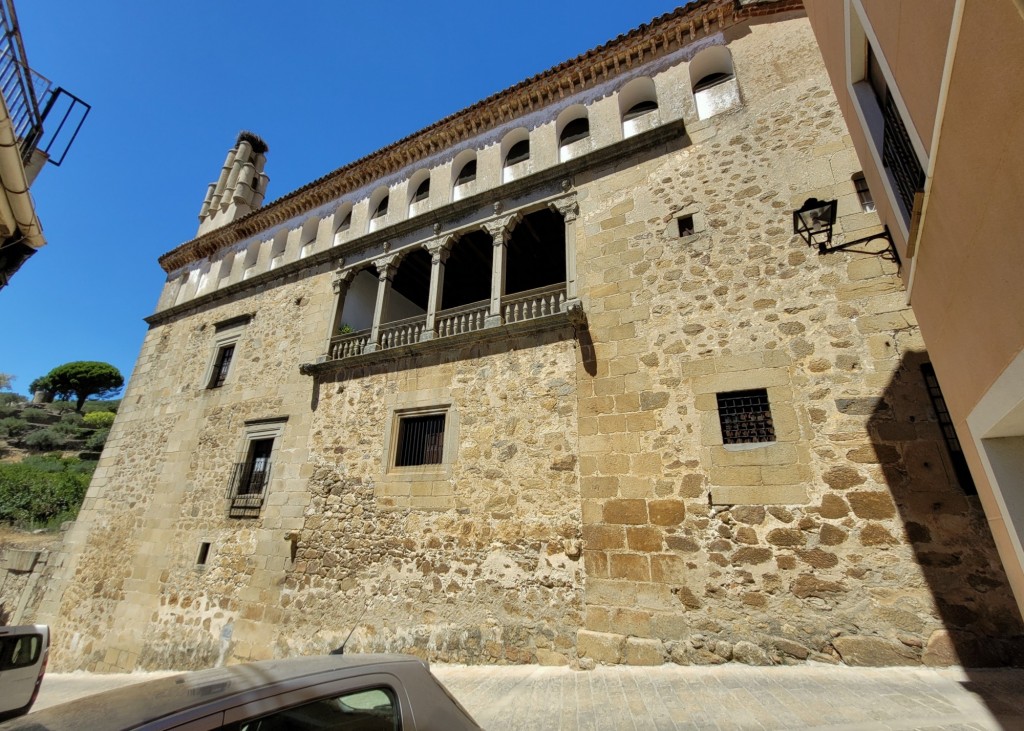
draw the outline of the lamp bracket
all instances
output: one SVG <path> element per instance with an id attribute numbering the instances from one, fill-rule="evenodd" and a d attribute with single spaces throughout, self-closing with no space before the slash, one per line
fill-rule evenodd
<path id="1" fill-rule="evenodd" d="M 888 246 L 880 253 L 884 259 L 895 262 L 900 267 L 901 262 L 889 229 L 887 225 L 885 225 L 882 232 L 872 234 L 862 238 L 840 244 L 834 245 L 824 242 L 818 243 L 818 251 L 819 255 L 823 255 L 838 251 L 845 250 L 857 245 L 862 244 L 878 239 L 883 239 L 888 242 Z"/>

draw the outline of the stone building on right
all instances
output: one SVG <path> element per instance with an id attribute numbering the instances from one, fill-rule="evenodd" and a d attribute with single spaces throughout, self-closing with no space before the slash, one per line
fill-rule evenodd
<path id="1" fill-rule="evenodd" d="M 853 181 L 864 203 L 875 207 L 903 261 L 901 276 L 930 354 L 924 377 L 929 380 L 948 443 L 958 456 L 960 482 L 974 483 L 1019 606 L 1024 607 L 1024 303 L 1024 218 L 1011 214 L 1024 198 L 1024 6 L 1019 0 L 806 0 L 805 6 L 864 172 Z"/>

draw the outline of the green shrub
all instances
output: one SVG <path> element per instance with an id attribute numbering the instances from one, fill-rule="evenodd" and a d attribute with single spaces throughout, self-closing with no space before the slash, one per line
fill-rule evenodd
<path id="1" fill-rule="evenodd" d="M 105 411 L 94 411 L 86 414 L 83 419 L 85 425 L 92 428 L 109 428 L 113 423 L 116 417 L 115 412 Z"/>
<path id="2" fill-rule="evenodd" d="M 21 404 L 27 402 L 27 398 L 21 394 L 13 393 L 0 393 L 0 405 L 8 406 Z"/>
<path id="3" fill-rule="evenodd" d="M 60 424 L 66 424 L 80 426 L 83 422 L 84 417 L 79 413 L 72 411 L 68 411 L 61 414 L 60 419 Z"/>
<path id="4" fill-rule="evenodd" d="M 83 408 L 83 413 L 88 414 L 92 412 L 98 412 L 108 411 L 116 413 L 121 403 L 121 399 L 113 399 L 109 400 L 93 400 L 87 401 Z"/>
<path id="5" fill-rule="evenodd" d="M 96 463 L 82 463 L 77 460 L 55 460 L 51 458 L 36 458 L 13 464 L 0 464 L 0 521 L 11 522 L 22 525 L 56 525 L 65 520 L 73 519 L 77 513 L 89 484 L 91 472 L 80 471 L 79 465 L 91 465 L 93 469 Z"/>
<path id="6" fill-rule="evenodd" d="M 11 416 L 9 417 L 0 418 L 0 436 L 14 437 L 24 433 L 30 426 L 28 422 L 19 418 Z"/>
<path id="7" fill-rule="evenodd" d="M 23 440 L 23 444 L 27 447 L 40 450 L 57 449 L 61 449 L 67 447 L 73 441 L 72 436 L 68 434 L 66 430 L 61 430 L 60 427 L 65 425 L 54 425 L 54 426 L 38 430 L 30 434 Z"/>
<path id="8" fill-rule="evenodd" d="M 0 418 L 15 416 L 19 414 L 21 410 L 17 405 L 11 404 L 0 404 Z"/>
<path id="9" fill-rule="evenodd" d="M 109 434 L 109 429 L 100 429 L 93 433 L 86 441 L 84 446 L 87 451 L 98 452 L 102 451 Z"/>

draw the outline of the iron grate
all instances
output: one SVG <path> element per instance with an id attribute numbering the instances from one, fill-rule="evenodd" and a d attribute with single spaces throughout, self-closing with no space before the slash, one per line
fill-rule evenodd
<path id="1" fill-rule="evenodd" d="M 740 444 L 766 442 L 773 442 L 776 438 L 766 389 L 754 389 L 752 390 L 730 392 L 717 394 L 718 410 L 724 444 Z"/>

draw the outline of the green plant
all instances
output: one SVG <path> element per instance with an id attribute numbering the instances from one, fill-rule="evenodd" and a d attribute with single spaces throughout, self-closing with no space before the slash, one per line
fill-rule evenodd
<path id="1" fill-rule="evenodd" d="M 86 426 L 93 428 L 109 428 L 113 423 L 116 417 L 115 413 L 108 411 L 94 411 L 85 414 L 83 421 Z"/>
<path id="2" fill-rule="evenodd" d="M 85 441 L 85 449 L 94 452 L 98 452 L 102 450 L 109 435 L 109 429 L 99 429 Z"/>
<path id="3" fill-rule="evenodd" d="M 349 334 L 355 332 L 351 325 L 347 323 L 342 323 L 338 328 L 339 334 Z"/>
<path id="4" fill-rule="evenodd" d="M 60 423 L 78 426 L 83 423 L 83 419 L 82 415 L 72 411 L 61 413 L 60 419 Z"/>
<path id="5" fill-rule="evenodd" d="M 26 420 L 15 417 L 0 418 L 0 435 L 11 437 L 17 436 L 27 431 L 30 425 Z"/>
<path id="6" fill-rule="evenodd" d="M 0 393 L 0 405 L 9 406 L 21 404 L 26 402 L 27 398 L 21 394 L 15 393 Z"/>
<path id="7" fill-rule="evenodd" d="M 69 446 L 73 439 L 67 432 L 59 430 L 62 425 L 55 425 L 55 426 L 37 430 L 24 438 L 23 444 L 29 448 L 42 450 L 47 449 L 61 449 Z"/>
<path id="8" fill-rule="evenodd" d="M 116 414 L 121 403 L 121 399 L 113 399 L 109 400 L 90 400 L 86 402 L 83 408 L 83 413 L 86 414 L 93 412 L 104 412 L 108 411 Z"/>
<path id="9" fill-rule="evenodd" d="M 36 457 L 14 464 L 0 464 L 0 521 L 11 522 L 22 525 L 34 525 L 54 526 L 75 516 L 82 502 L 96 462 L 81 462 L 76 459 L 62 459 L 50 457 Z"/>

